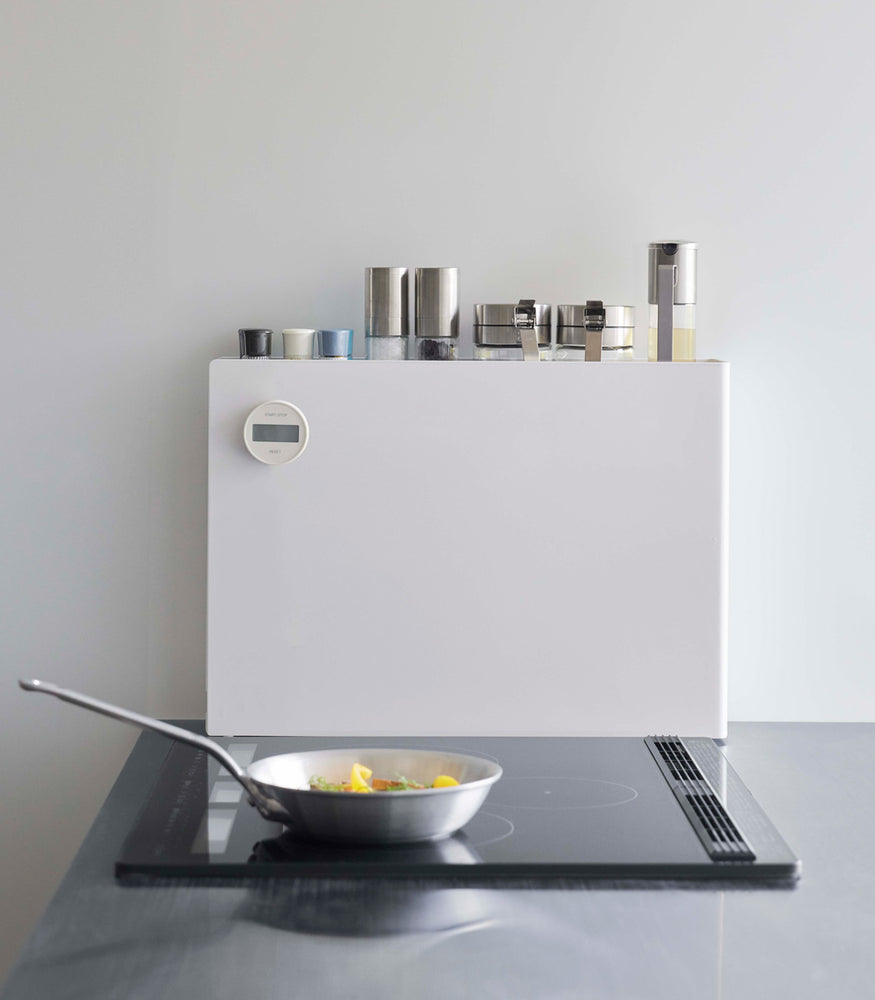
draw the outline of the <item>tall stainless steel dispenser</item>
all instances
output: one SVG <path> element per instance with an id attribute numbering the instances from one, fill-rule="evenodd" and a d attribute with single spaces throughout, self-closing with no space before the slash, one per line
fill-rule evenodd
<path id="1" fill-rule="evenodd" d="M 694 361 L 696 356 L 695 341 L 695 317 L 697 274 L 697 243 L 685 241 L 649 243 L 648 278 L 648 298 L 650 306 L 648 345 L 648 361 Z"/>

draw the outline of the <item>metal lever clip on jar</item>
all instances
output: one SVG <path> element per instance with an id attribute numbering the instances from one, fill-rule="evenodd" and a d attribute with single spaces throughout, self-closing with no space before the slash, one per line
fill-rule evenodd
<path id="1" fill-rule="evenodd" d="M 605 325 L 605 310 L 601 300 L 587 300 L 584 312 L 585 342 L 585 361 L 601 361 L 602 355 L 602 338 Z"/>
<path id="2" fill-rule="evenodd" d="M 540 354 L 536 327 L 535 299 L 521 299 L 514 309 L 514 326 L 518 329 L 523 358 L 524 361 L 540 361 Z"/>
<path id="3" fill-rule="evenodd" d="M 585 305 L 562 305 L 558 306 L 556 360 L 573 360 L 600 361 L 602 357 L 602 340 L 606 317 L 606 310 L 601 300 L 587 300 Z"/>

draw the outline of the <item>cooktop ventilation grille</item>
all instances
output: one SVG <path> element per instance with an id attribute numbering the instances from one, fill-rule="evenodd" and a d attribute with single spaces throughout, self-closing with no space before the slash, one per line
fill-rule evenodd
<path id="1" fill-rule="evenodd" d="M 710 857 L 718 861 L 754 861 L 756 856 L 679 737 L 672 736 L 647 737 L 645 741 L 684 812 Z"/>

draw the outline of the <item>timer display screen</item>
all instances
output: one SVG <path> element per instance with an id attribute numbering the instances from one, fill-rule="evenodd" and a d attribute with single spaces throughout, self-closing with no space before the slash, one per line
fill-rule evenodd
<path id="1" fill-rule="evenodd" d="M 252 427 L 252 441 L 257 442 L 270 442 L 293 443 L 299 442 L 300 426 L 296 424 L 260 424 L 254 423 Z"/>

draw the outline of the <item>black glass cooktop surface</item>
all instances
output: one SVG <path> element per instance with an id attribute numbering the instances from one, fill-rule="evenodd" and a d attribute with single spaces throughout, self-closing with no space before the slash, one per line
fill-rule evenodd
<path id="1" fill-rule="evenodd" d="M 171 744 L 151 795 L 116 861 L 117 876 L 301 876 L 471 878 L 743 879 L 792 880 L 799 876 L 799 863 L 712 740 L 669 738 L 419 738 L 368 740 L 344 738 L 261 738 L 219 739 L 241 766 L 274 754 L 329 747 L 400 746 L 473 753 L 498 759 L 505 772 L 474 819 L 454 836 L 437 843 L 411 846 L 361 847 L 315 843 L 294 838 L 282 825 L 265 821 L 247 801 L 242 787 L 204 752 L 180 743 Z"/>

